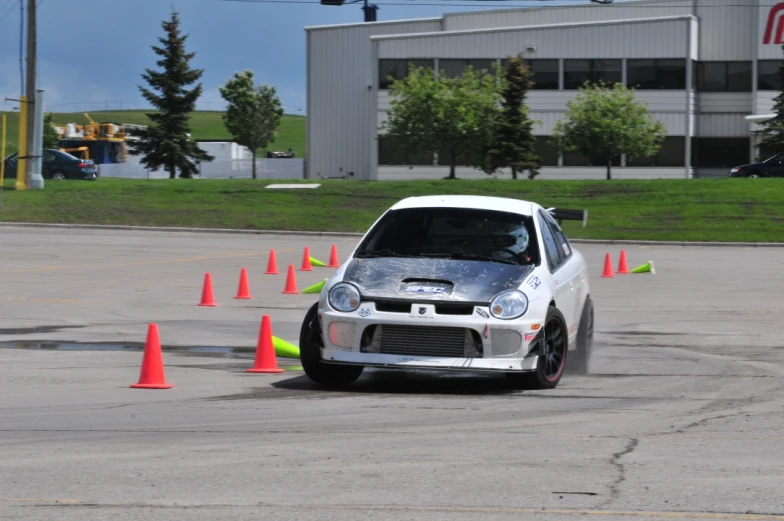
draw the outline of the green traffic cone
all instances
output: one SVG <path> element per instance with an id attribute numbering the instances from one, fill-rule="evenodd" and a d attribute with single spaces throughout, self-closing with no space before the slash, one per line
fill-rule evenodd
<path id="1" fill-rule="evenodd" d="M 298 347 L 275 336 L 272 337 L 272 338 L 276 356 L 280 357 L 298 359 L 300 358 L 300 352 Z"/>
<path id="2" fill-rule="evenodd" d="M 639 273 L 648 273 L 655 274 L 655 270 L 653 261 L 648 261 L 648 263 L 635 268 L 630 271 L 634 274 Z"/>
<path id="3" fill-rule="evenodd" d="M 316 294 L 321 292 L 327 280 L 327 278 L 324 279 L 324 280 L 307 288 L 303 289 L 301 293 L 306 294 Z"/>
<path id="4" fill-rule="evenodd" d="M 319 260 L 313 257 L 310 257 L 311 264 L 314 266 L 319 267 L 324 267 L 327 265 L 326 264 Z"/>

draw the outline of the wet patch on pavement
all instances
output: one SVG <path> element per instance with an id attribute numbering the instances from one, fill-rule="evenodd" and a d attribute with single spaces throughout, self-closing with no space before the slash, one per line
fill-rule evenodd
<path id="1" fill-rule="evenodd" d="M 39 350 L 68 351 L 120 351 L 143 352 L 145 343 L 121 342 L 114 343 L 108 342 L 80 342 L 45 340 L 38 341 L 28 340 L 21 341 L 10 341 L 0 342 L 0 349 L 16 349 Z M 168 354 L 197 357 L 243 359 L 252 359 L 255 355 L 256 347 L 193 346 L 165 346 L 161 347 L 163 353 Z"/>
<path id="2" fill-rule="evenodd" d="M 57 332 L 67 329 L 79 329 L 87 326 L 81 325 L 62 325 L 60 326 L 41 326 L 25 328 L 0 328 L 0 335 L 16 335 L 39 334 L 45 334 Z"/>

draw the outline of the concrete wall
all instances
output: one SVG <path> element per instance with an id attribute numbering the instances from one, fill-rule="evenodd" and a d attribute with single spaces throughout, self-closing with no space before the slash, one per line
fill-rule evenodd
<path id="1" fill-rule="evenodd" d="M 448 31 L 529 25 L 596 21 L 692 14 L 693 0 L 650 0 L 638 2 L 621 2 L 610 5 L 587 4 L 583 5 L 570 5 L 565 8 L 553 7 L 543 7 L 523 9 L 500 9 L 467 13 L 448 13 L 444 19 L 444 30 Z"/>
<path id="2" fill-rule="evenodd" d="M 411 168 L 400 166 L 379 166 L 378 171 L 378 180 L 384 181 L 424 179 L 438 180 L 446 177 L 450 171 L 447 166 L 419 166 Z M 606 169 L 599 167 L 544 167 L 535 180 L 575 180 L 592 179 L 599 180 L 606 179 Z M 687 178 L 683 167 L 677 168 L 612 168 L 612 179 L 682 179 Z M 501 179 L 511 179 L 511 175 L 507 172 L 493 176 L 469 167 L 456 167 L 456 177 L 463 179 L 486 179 L 494 177 Z M 528 177 L 518 176 L 521 181 L 526 181 Z"/>
<path id="3" fill-rule="evenodd" d="M 307 28 L 307 83 L 308 97 L 307 138 L 308 178 L 337 176 L 353 171 L 356 178 L 367 178 L 369 174 L 372 129 L 376 111 L 376 100 L 372 88 L 375 70 L 369 36 L 380 34 L 397 34 L 439 30 L 441 25 L 440 19 L 423 21 L 370 23 L 331 27 Z"/>
<path id="4" fill-rule="evenodd" d="M 458 32 L 448 32 L 393 36 L 378 36 L 370 39 L 378 43 L 378 58 L 501 58 L 518 53 L 531 46 L 536 47 L 536 52 L 529 55 L 533 58 L 685 58 L 690 45 L 688 27 L 693 19 L 689 15 L 678 17 L 664 18 L 657 20 L 627 20 L 608 22 L 594 22 L 572 25 L 561 24 L 542 27 L 530 26 Z"/>

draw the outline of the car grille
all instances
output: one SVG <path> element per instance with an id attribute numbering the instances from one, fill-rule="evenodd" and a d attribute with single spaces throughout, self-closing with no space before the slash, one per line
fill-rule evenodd
<path id="1" fill-rule="evenodd" d="M 466 332 L 466 328 L 414 326 L 388 325 L 381 326 L 381 340 L 380 353 L 387 354 L 415 356 L 452 357 L 460 358 L 464 356 Z"/>
<path id="2" fill-rule="evenodd" d="M 441 315 L 472 315 L 474 311 L 474 304 L 468 304 L 460 303 L 423 301 L 423 303 L 434 304 L 435 308 L 435 313 Z M 415 301 L 396 301 L 375 299 L 377 300 L 368 300 L 374 302 L 377 311 L 391 313 L 410 313 L 412 305 L 418 303 Z"/>

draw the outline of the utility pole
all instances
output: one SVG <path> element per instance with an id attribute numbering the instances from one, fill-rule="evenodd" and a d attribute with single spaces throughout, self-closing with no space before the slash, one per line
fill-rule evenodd
<path id="1" fill-rule="evenodd" d="M 40 154 L 41 150 L 35 150 L 34 145 L 34 136 L 37 123 L 35 116 L 35 111 L 37 102 L 36 97 L 36 66 L 37 56 L 36 41 L 37 37 L 36 22 L 36 0 L 27 0 L 27 50 L 26 95 L 27 103 L 19 109 L 26 110 L 27 114 L 26 139 L 26 146 L 28 159 L 26 162 L 25 175 L 27 188 L 32 188 L 33 176 L 33 157 Z M 17 175 L 22 175 L 19 171 Z"/>

